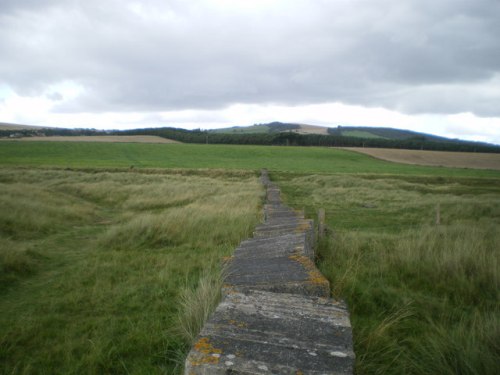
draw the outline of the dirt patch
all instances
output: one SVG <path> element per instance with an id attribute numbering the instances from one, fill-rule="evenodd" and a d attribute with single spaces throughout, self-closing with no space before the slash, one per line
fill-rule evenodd
<path id="1" fill-rule="evenodd" d="M 500 170 L 500 154 L 488 153 L 447 152 L 443 151 L 408 150 L 392 149 L 369 148 L 343 148 L 345 149 L 363 153 L 379 159 L 393 162 L 418 165 L 452 167 L 463 168 L 486 169 Z"/>
<path id="2" fill-rule="evenodd" d="M 3 139 L 1 140 L 16 141 L 52 141 L 75 142 L 102 142 L 125 143 L 179 143 L 179 142 L 172 140 L 156 136 L 142 135 L 136 136 L 59 136 L 37 137 L 26 137 L 14 139 Z"/>

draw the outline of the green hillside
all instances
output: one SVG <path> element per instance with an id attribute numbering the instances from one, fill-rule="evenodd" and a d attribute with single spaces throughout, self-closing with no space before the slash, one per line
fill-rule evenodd
<path id="1" fill-rule="evenodd" d="M 356 137 L 368 139 L 373 138 L 381 138 L 395 140 L 422 139 L 430 141 L 449 142 L 457 142 L 458 140 L 429 134 L 406 130 L 382 127 L 365 127 L 343 126 L 339 126 L 336 128 L 330 128 L 328 133 L 351 137 Z"/>
<path id="2" fill-rule="evenodd" d="M 300 125 L 296 124 L 276 122 L 273 122 L 268 124 L 257 124 L 249 126 L 237 126 L 226 128 L 217 129 L 209 130 L 210 133 L 227 134 L 263 134 L 284 132 L 299 129 Z"/>
<path id="3" fill-rule="evenodd" d="M 387 138 L 373 133 L 368 130 L 344 130 L 340 133 L 344 136 L 349 137 L 354 137 L 368 139 L 378 138 L 382 138 L 387 139 Z"/>

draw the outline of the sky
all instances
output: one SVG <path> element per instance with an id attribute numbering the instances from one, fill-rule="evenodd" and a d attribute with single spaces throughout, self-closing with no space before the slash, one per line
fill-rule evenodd
<path id="1" fill-rule="evenodd" d="M 407 129 L 455 138 L 500 143 L 500 0 L 143 0 L 0 0 L 0 122 L 52 126 L 116 129 L 164 126 L 207 129 L 277 121 L 330 126 L 380 126 Z"/>

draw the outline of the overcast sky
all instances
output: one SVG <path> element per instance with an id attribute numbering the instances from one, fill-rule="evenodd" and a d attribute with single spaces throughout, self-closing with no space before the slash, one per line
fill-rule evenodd
<path id="1" fill-rule="evenodd" d="M 0 0 L 0 122 L 108 129 L 154 126 L 172 126 L 188 128 L 209 128 L 279 121 L 335 126 L 344 125 L 389 126 L 454 137 L 500 143 L 500 0 L 153 0 L 149 1 L 101 0 Z"/>

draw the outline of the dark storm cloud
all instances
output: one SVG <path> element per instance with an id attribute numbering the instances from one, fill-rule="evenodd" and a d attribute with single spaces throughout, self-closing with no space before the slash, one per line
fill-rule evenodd
<path id="1" fill-rule="evenodd" d="M 350 104 L 384 107 L 410 113 L 453 113 L 469 111 L 481 116 L 500 116 L 500 37 L 500 2 L 496 0 L 477 0 L 347 1 L 275 1 L 273 6 L 254 9 L 248 6 L 239 9 L 234 5 L 254 2 L 226 1 L 223 8 L 220 1 L 75 1 L 8 1 L 0 4 L 0 80 L 22 95 L 39 95 L 50 85 L 67 80 L 75 81 L 85 89 L 80 97 L 60 105 L 59 111 L 139 111 L 193 108 L 219 108 L 235 103 L 305 104 L 338 101 Z"/>

